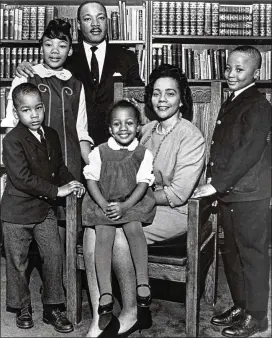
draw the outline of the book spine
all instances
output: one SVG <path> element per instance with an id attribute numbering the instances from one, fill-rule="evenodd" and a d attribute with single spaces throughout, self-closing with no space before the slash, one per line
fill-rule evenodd
<path id="1" fill-rule="evenodd" d="M 161 1 L 161 35 L 167 35 L 168 31 L 168 2 Z"/>
<path id="2" fill-rule="evenodd" d="M 5 93 L 5 89 L 7 88 L 3 87 L 0 87 L 0 119 L 4 119 L 6 115 L 6 110 Z"/>
<path id="3" fill-rule="evenodd" d="M 10 47 L 5 47 L 4 52 L 4 77 L 6 78 L 10 78 Z"/>
<path id="4" fill-rule="evenodd" d="M 197 3 L 195 2 L 190 2 L 189 10 L 190 14 L 190 35 L 194 36 L 197 35 Z"/>
<path id="5" fill-rule="evenodd" d="M 153 4 L 153 21 L 152 19 L 153 33 L 155 35 L 160 35 L 161 31 L 161 16 L 160 1 L 154 1 Z"/>
<path id="6" fill-rule="evenodd" d="M 168 47 L 167 45 L 163 45 L 162 48 L 162 63 L 168 63 Z"/>
<path id="7" fill-rule="evenodd" d="M 34 51 L 34 47 L 28 47 L 27 50 L 28 55 L 27 60 L 29 63 L 32 63 L 34 58 L 33 55 Z"/>
<path id="8" fill-rule="evenodd" d="M 0 78 L 4 78 L 4 47 L 0 47 Z"/>
<path id="9" fill-rule="evenodd" d="M 3 36 L 4 30 L 4 8 L 0 3 L 0 40 L 3 40 L 4 38 L 4 34 Z"/>
<path id="10" fill-rule="evenodd" d="M 183 66 L 182 51 L 182 46 L 183 45 L 179 44 L 177 46 L 177 64 L 179 68 L 183 70 Z"/>
<path id="11" fill-rule="evenodd" d="M 215 72 L 215 79 L 219 80 L 221 78 L 220 71 L 220 51 L 219 49 L 214 51 L 214 56 Z"/>
<path id="12" fill-rule="evenodd" d="M 10 65 L 10 77 L 13 78 L 15 77 L 16 67 L 16 62 L 17 52 L 17 48 L 11 48 Z"/>
<path id="13" fill-rule="evenodd" d="M 223 79 L 224 79 L 224 75 L 226 66 L 226 54 L 224 49 L 220 49 L 220 78 Z"/>
<path id="14" fill-rule="evenodd" d="M 232 13 L 228 13 L 226 14 L 219 14 L 219 22 L 226 21 L 241 21 L 252 22 L 252 14 L 246 14 Z"/>
<path id="15" fill-rule="evenodd" d="M 252 22 L 253 36 L 259 36 L 260 32 L 260 26 L 259 28 L 260 20 L 260 4 L 253 4 L 252 7 Z"/>
<path id="16" fill-rule="evenodd" d="M 223 28 L 219 30 L 219 35 L 222 36 L 252 36 L 252 29 L 244 29 L 246 28 L 241 29 L 237 28 L 238 29 L 232 28 Z"/>
<path id="17" fill-rule="evenodd" d="M 272 34 L 272 11 L 271 7 L 272 7 L 271 3 L 267 3 L 266 6 L 266 36 L 271 36 Z"/>
<path id="18" fill-rule="evenodd" d="M 141 9 L 139 9 L 138 13 L 139 29 L 139 40 L 144 40 L 143 31 L 144 22 L 143 21 L 143 10 Z"/>
<path id="19" fill-rule="evenodd" d="M 22 61 L 28 61 L 28 51 L 26 47 L 25 46 L 22 50 Z"/>
<path id="20" fill-rule="evenodd" d="M 44 31 L 45 29 L 45 6 L 39 6 L 37 12 L 37 39 L 41 39 Z"/>
<path id="21" fill-rule="evenodd" d="M 158 48 L 154 47 L 153 46 L 152 53 L 152 69 L 153 69 L 157 68 L 158 64 Z"/>
<path id="22" fill-rule="evenodd" d="M 17 65 L 16 66 L 22 62 L 22 47 L 18 47 L 17 50 Z"/>
<path id="23" fill-rule="evenodd" d="M 111 30 L 112 40 L 118 40 L 119 38 L 119 28 L 118 17 L 118 13 L 115 11 L 114 10 L 111 14 Z"/>
<path id="24" fill-rule="evenodd" d="M 204 30 L 204 34 L 209 36 L 212 35 L 211 24 L 212 24 L 211 19 L 212 21 L 211 8 L 211 3 L 207 2 L 206 4 L 205 2 L 205 17 Z"/>
<path id="25" fill-rule="evenodd" d="M 197 35 L 201 36 L 204 35 L 204 26 L 205 10 L 205 6 L 204 2 L 197 2 Z"/>
<path id="26" fill-rule="evenodd" d="M 30 27 L 30 23 L 29 25 L 30 19 L 30 7 L 28 6 L 23 6 L 23 10 L 22 25 L 22 39 L 24 40 L 28 40 L 29 38 L 30 30 L 29 32 Z"/>
<path id="27" fill-rule="evenodd" d="M 169 2 L 168 8 L 169 6 L 168 13 L 168 35 L 174 35 L 176 34 L 175 25 L 175 2 Z"/>
<path id="28" fill-rule="evenodd" d="M 14 10 L 14 40 L 18 40 L 19 38 L 19 13 L 19 9 L 17 6 Z"/>
<path id="29" fill-rule="evenodd" d="M 172 44 L 172 50 L 171 48 L 172 57 L 172 61 L 174 66 L 178 66 L 177 59 L 177 44 Z"/>
<path id="30" fill-rule="evenodd" d="M 212 17 L 212 35 L 215 36 L 219 34 L 219 4 L 217 3 L 212 3 L 211 9 Z"/>
<path id="31" fill-rule="evenodd" d="M 34 64 L 38 64 L 39 62 L 39 49 L 38 47 L 34 47 L 33 52 L 33 62 Z"/>
<path id="32" fill-rule="evenodd" d="M 252 6 L 250 5 L 225 5 L 223 4 L 219 6 L 219 13 L 239 13 L 250 14 L 252 11 Z"/>
<path id="33" fill-rule="evenodd" d="M 15 20 L 14 16 L 15 12 L 14 14 L 14 8 L 10 8 L 9 11 L 9 17 L 8 15 L 9 21 L 9 26 L 8 31 L 9 35 L 9 39 L 12 40 L 14 39 L 14 18 Z"/>
<path id="34" fill-rule="evenodd" d="M 36 6 L 32 6 L 30 9 L 30 39 L 33 40 L 37 39 L 37 8 Z"/>
<path id="35" fill-rule="evenodd" d="M 4 8 L 3 13 L 3 38 L 5 39 L 9 39 L 9 10 L 8 8 Z"/>
<path id="36" fill-rule="evenodd" d="M 236 22 L 228 21 L 222 21 L 224 22 L 219 22 L 219 29 L 226 28 L 233 28 L 248 29 L 252 29 L 252 22 L 244 22 L 240 21 Z"/>
<path id="37" fill-rule="evenodd" d="M 23 18 L 23 9 L 21 8 L 19 8 L 18 13 L 19 11 L 18 19 L 19 17 L 18 22 L 18 40 L 22 40 L 22 34 Z"/>
<path id="38" fill-rule="evenodd" d="M 190 3 L 188 2 L 183 2 L 183 35 L 187 35 L 186 36 L 190 35 Z"/>
<path id="39" fill-rule="evenodd" d="M 49 22 L 54 19 L 55 15 L 55 7 L 52 5 L 47 5 L 45 8 L 45 27 L 47 27 Z"/>
<path id="40" fill-rule="evenodd" d="M 183 7 L 182 2 L 175 2 L 175 7 L 176 19 L 175 34 L 178 35 L 182 35 L 183 33 L 183 29 L 182 24 L 183 26 L 182 19 Z"/>

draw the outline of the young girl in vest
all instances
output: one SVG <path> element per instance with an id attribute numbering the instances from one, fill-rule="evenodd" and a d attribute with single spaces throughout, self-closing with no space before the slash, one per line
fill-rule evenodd
<path id="1" fill-rule="evenodd" d="M 111 267 L 112 249 L 116 231 L 116 227 L 122 227 L 128 241 L 135 268 L 137 283 L 137 301 L 139 306 L 148 307 L 151 302 L 151 296 L 148 280 L 147 247 L 146 241 L 141 225 L 152 223 L 155 213 L 155 201 L 153 193 L 150 187 L 154 183 L 153 168 L 153 157 L 150 151 L 140 144 L 136 137 L 139 130 L 140 111 L 131 103 L 125 100 L 121 100 L 115 104 L 111 110 L 108 118 L 109 130 L 111 136 L 108 141 L 95 148 L 89 155 L 89 164 L 85 166 L 83 173 L 86 179 L 89 193 L 85 195 L 82 206 L 83 214 L 83 226 L 94 226 L 96 231 L 95 260 L 100 295 L 98 311 L 99 316 L 112 313 L 113 307 L 113 300 L 111 282 Z"/>

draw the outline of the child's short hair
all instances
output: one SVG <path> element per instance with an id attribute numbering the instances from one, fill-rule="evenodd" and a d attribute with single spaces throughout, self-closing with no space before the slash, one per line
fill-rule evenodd
<path id="1" fill-rule="evenodd" d="M 70 23 L 65 21 L 61 19 L 54 19 L 49 22 L 40 40 L 40 43 L 42 43 L 44 37 L 46 37 L 52 39 L 57 39 L 69 42 L 70 47 L 72 44 L 71 27 Z"/>
<path id="2" fill-rule="evenodd" d="M 244 45 L 246 46 L 239 46 L 234 49 L 231 53 L 236 52 L 240 52 L 245 54 L 254 59 L 256 64 L 257 69 L 260 69 L 261 67 L 262 61 L 262 57 L 260 51 L 256 48 L 252 46 Z"/>
<path id="3" fill-rule="evenodd" d="M 18 104 L 19 98 L 21 96 L 29 94 L 36 94 L 40 96 L 41 96 L 40 92 L 37 86 L 31 83 L 22 83 L 15 87 L 12 92 L 12 98 L 14 107 L 16 108 Z"/>
<path id="4" fill-rule="evenodd" d="M 106 116 L 106 121 L 107 125 L 109 125 L 111 121 L 111 117 L 113 112 L 116 108 L 123 108 L 125 109 L 130 108 L 134 110 L 136 119 L 138 124 L 139 124 L 141 119 L 141 115 L 140 111 L 137 106 L 130 101 L 128 100 L 122 99 L 124 100 L 120 100 L 114 103 L 109 109 Z"/>

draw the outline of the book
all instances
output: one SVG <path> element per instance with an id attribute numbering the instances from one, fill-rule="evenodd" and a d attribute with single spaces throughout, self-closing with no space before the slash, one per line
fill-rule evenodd
<path id="1" fill-rule="evenodd" d="M 111 28 L 112 40 L 118 40 L 119 38 L 119 28 L 118 15 L 117 11 L 113 11 L 111 14 Z"/>
<path id="2" fill-rule="evenodd" d="M 29 37 L 32 41 L 33 40 L 37 39 L 37 7 L 35 6 L 31 6 L 30 9 L 30 18 L 29 30 L 30 32 Z"/>
<path id="3" fill-rule="evenodd" d="M 0 87 L 0 119 L 4 119 L 6 115 L 5 110 L 6 112 L 6 108 L 5 91 L 5 87 Z"/>
<path id="4" fill-rule="evenodd" d="M 30 6 L 23 6 L 22 24 L 22 40 L 27 40 L 29 39 L 30 31 Z"/>
<path id="5" fill-rule="evenodd" d="M 255 36 L 259 36 L 260 32 L 259 28 L 260 14 L 260 4 L 257 3 L 252 5 L 252 28 L 253 30 L 252 35 Z"/>
<path id="6" fill-rule="evenodd" d="M 189 23 L 190 29 L 190 35 L 194 36 L 197 35 L 197 3 L 195 2 L 190 2 L 189 5 L 189 13 L 190 19 Z"/>
<path id="7" fill-rule="evenodd" d="M 212 24 L 211 21 L 212 16 L 211 15 L 211 3 L 209 2 L 205 2 L 204 11 L 204 17 L 205 15 L 204 24 L 204 34 L 209 36 L 212 35 L 211 24 Z"/>
<path id="8" fill-rule="evenodd" d="M 0 47 L 0 78 L 4 78 L 4 47 Z"/>
<path id="9" fill-rule="evenodd" d="M 0 4 L 0 40 L 4 39 L 4 34 L 3 36 L 4 30 L 4 5 Z"/>
<path id="10" fill-rule="evenodd" d="M 19 9 L 17 6 L 14 10 L 14 34 L 13 39 L 15 40 L 19 40 L 19 34 L 18 36 L 19 32 Z"/>
<path id="11" fill-rule="evenodd" d="M 16 64 L 17 58 L 17 48 L 15 47 L 16 48 L 11 48 L 10 61 L 10 77 L 13 78 L 15 77 L 15 75 L 17 63 Z"/>
<path id="12" fill-rule="evenodd" d="M 190 35 L 190 2 L 183 2 L 183 35 L 187 35 L 186 36 Z"/>
<path id="13" fill-rule="evenodd" d="M 172 1 L 168 3 L 168 35 L 174 35 L 176 34 L 175 23 L 176 16 L 175 15 L 175 2 Z"/>
<path id="14" fill-rule="evenodd" d="M 9 20 L 8 27 L 9 25 L 8 30 L 8 38 L 11 40 L 15 39 L 14 38 L 14 17 L 15 15 L 14 10 L 15 12 L 14 7 L 13 7 L 9 9 L 9 11 L 8 20 Z"/>
<path id="15" fill-rule="evenodd" d="M 260 34 L 258 35 L 262 36 L 266 36 L 266 4 L 261 3 L 260 6 L 260 16 L 259 20 L 260 30 Z"/>
<path id="16" fill-rule="evenodd" d="M 161 30 L 160 34 L 163 35 L 167 35 L 168 33 L 168 2 L 162 1 L 161 4 Z"/>
<path id="17" fill-rule="evenodd" d="M 211 23 L 212 35 L 214 36 L 219 35 L 219 4 L 217 3 L 212 3 L 211 6 L 211 14 L 212 12 L 211 19 L 212 17 Z"/>
<path id="18" fill-rule="evenodd" d="M 5 47 L 4 50 L 4 78 L 10 78 L 10 47 Z"/>
<path id="19" fill-rule="evenodd" d="M 45 29 L 45 6 L 38 6 L 37 13 L 37 34 L 36 38 L 39 40 L 40 40 L 42 36 Z"/>
<path id="20" fill-rule="evenodd" d="M 152 19 L 153 33 L 155 35 L 159 35 L 161 32 L 161 7 L 160 9 L 161 2 L 159 1 L 154 1 L 153 4 L 153 15 Z"/>
<path id="21" fill-rule="evenodd" d="M 182 15 L 183 11 L 182 2 L 177 2 L 179 1 L 175 2 L 175 11 L 176 15 L 175 24 L 175 35 L 182 35 L 183 31 L 182 22 Z"/>
<path id="22" fill-rule="evenodd" d="M 241 5 L 243 4 L 236 5 L 238 4 L 232 5 L 220 4 L 219 7 L 219 13 L 240 13 L 251 14 L 252 10 L 252 6 L 250 5 Z"/>
<path id="23" fill-rule="evenodd" d="M 9 10 L 6 6 L 3 11 L 3 39 L 9 39 Z"/>
<path id="24" fill-rule="evenodd" d="M 267 3 L 266 6 L 266 36 L 271 36 L 272 34 L 272 8 L 271 3 Z"/>
<path id="25" fill-rule="evenodd" d="M 205 10 L 205 3 L 203 2 L 197 2 L 197 35 L 202 36 L 200 35 L 204 35 L 204 28 Z"/>

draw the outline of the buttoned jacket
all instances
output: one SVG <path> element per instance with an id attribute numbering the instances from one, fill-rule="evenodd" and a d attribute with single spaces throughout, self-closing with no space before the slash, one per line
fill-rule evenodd
<path id="1" fill-rule="evenodd" d="M 1 219 L 8 222 L 23 224 L 27 224 L 40 222 L 44 220 L 48 213 L 49 208 L 54 205 L 58 191 L 58 186 L 63 185 L 75 179 L 67 168 L 63 161 L 60 142 L 57 132 L 52 128 L 43 126 L 47 145 L 47 149 L 20 121 L 17 126 L 10 131 L 3 139 L 3 162 L 5 166 L 7 174 L 7 180 L 6 185 L 1 202 Z"/>
<path id="2" fill-rule="evenodd" d="M 88 130 L 96 145 L 107 141 L 109 136 L 108 129 L 106 122 L 106 114 L 109 107 L 114 102 L 114 82 L 123 82 L 131 86 L 142 86 L 144 85 L 139 75 L 139 65 L 135 53 L 116 45 L 107 44 L 105 58 L 100 81 L 98 85 L 95 84 L 90 71 L 83 44 L 81 41 L 74 49 L 73 53 L 67 60 L 65 67 L 70 70 L 75 77 L 83 83 L 85 91 L 88 120 Z"/>
<path id="3" fill-rule="evenodd" d="M 271 191 L 270 146 L 267 140 L 268 134 L 271 127 L 271 106 L 264 96 L 260 93 L 255 85 L 245 90 L 239 95 L 229 104 L 224 103 L 221 108 L 218 117 L 212 140 L 210 162 L 208 166 L 209 173 L 212 179 L 211 183 L 217 191 L 219 198 L 226 202 L 259 200 L 270 197 Z"/>

